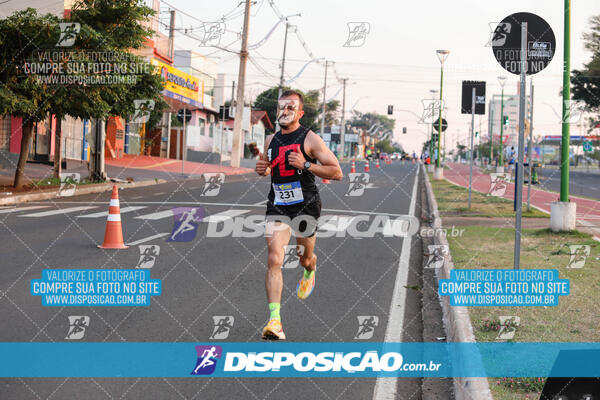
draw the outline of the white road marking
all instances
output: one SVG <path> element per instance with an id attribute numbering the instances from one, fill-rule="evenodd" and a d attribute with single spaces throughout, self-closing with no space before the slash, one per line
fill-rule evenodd
<path id="1" fill-rule="evenodd" d="M 169 217 L 171 217 L 173 214 L 172 210 L 163 210 L 165 211 L 161 211 L 149 214 L 138 216 L 134 218 L 136 219 L 151 220 L 157 220 Z"/>
<path id="2" fill-rule="evenodd" d="M 137 204 L 158 205 L 167 206 L 171 205 L 176 206 L 176 205 L 203 206 L 214 206 L 237 207 L 242 207 L 246 208 L 251 207 L 258 207 L 263 208 L 262 204 L 223 203 L 209 202 L 185 201 L 178 202 L 168 201 L 145 201 L 133 202 L 129 201 L 126 203 L 132 205 Z M 399 214 L 383 212 L 377 212 L 357 210 L 350 210 L 323 208 L 322 211 L 350 214 L 371 215 L 378 215 L 394 217 L 402 217 L 407 215 L 405 214 Z M 69 202 L 61 202 L 61 204 L 92 204 L 105 205 L 105 202 L 85 202 L 71 201 Z M 170 210 L 161 212 L 155 214 L 160 214 L 157 219 L 166 218 L 164 217 L 169 216 L 172 214 L 162 215 L 163 212 L 169 213 Z M 153 218 L 143 218 L 144 216 L 139 216 L 140 219 L 155 219 Z"/>
<path id="3" fill-rule="evenodd" d="M 97 208 L 96 206 L 81 206 L 79 207 L 74 207 L 62 209 L 59 209 L 48 211 L 36 213 L 23 215 L 20 215 L 20 217 L 43 217 L 55 215 L 60 214 L 65 214 Z"/>
<path id="4" fill-rule="evenodd" d="M 226 211 L 208 216 L 207 218 L 204 218 L 202 222 L 211 223 L 217 222 L 221 222 L 232 218 L 241 215 L 248 213 L 251 210 L 226 210 Z"/>
<path id="5" fill-rule="evenodd" d="M 105 212 L 99 212 L 90 214 L 82 215 L 77 216 L 77 218 L 94 218 L 105 217 L 108 215 L 108 211 L 103 211 Z M 125 207 L 120 209 L 121 214 L 138 210 L 146 208 L 146 206 L 131 206 L 129 207 Z"/>
<path id="6" fill-rule="evenodd" d="M 165 192 L 160 192 L 152 194 L 155 196 L 164 195 L 167 193 Z"/>
<path id="7" fill-rule="evenodd" d="M 0 214 L 7 213 L 23 211 L 37 209 L 50 207 L 48 206 L 30 206 L 28 207 L 18 207 L 4 208 L 0 208 Z"/>
<path id="8" fill-rule="evenodd" d="M 268 199 L 266 200 L 264 200 L 253 204 L 254 206 L 258 206 L 263 205 L 267 203 Z"/>
<path id="9" fill-rule="evenodd" d="M 146 242 L 162 237 L 170 235 L 170 233 L 160 233 L 155 235 L 154 235 L 131 242 L 127 243 L 128 246 L 132 246 L 140 244 Z"/>
<path id="10" fill-rule="evenodd" d="M 408 276 L 412 236 L 403 238 L 399 262 L 392 298 L 384 341 L 387 342 L 401 342 L 403 330 L 403 318 L 405 309 L 406 295 L 406 287 Z M 396 398 L 397 382 L 397 377 L 387 378 L 377 378 L 373 396 L 373 400 L 391 400 Z M 418 181 L 420 168 L 417 168 L 409 208 L 409 215 L 414 217 L 416 201 Z"/>

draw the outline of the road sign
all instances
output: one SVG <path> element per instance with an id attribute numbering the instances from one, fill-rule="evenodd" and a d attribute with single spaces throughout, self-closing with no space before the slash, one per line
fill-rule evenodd
<path id="1" fill-rule="evenodd" d="M 184 112 L 185 114 L 185 119 L 186 123 L 189 122 L 190 122 L 192 115 L 191 110 L 187 109 L 180 109 L 177 114 L 177 119 L 181 122 L 183 122 L 184 116 Z"/>
<path id="2" fill-rule="evenodd" d="M 543 70 L 551 61 L 554 55 L 556 48 L 556 40 L 553 32 L 549 24 L 542 18 L 535 14 L 524 12 L 520 12 L 508 16 L 498 24 L 493 34 L 492 41 L 493 54 L 500 65 L 506 70 L 511 73 L 520 75 L 521 45 L 521 22 L 527 22 L 527 60 L 526 74 L 529 75 L 535 74 Z"/>
<path id="3" fill-rule="evenodd" d="M 486 98 L 485 96 L 486 92 L 486 81 L 462 81 L 462 101 L 461 114 L 471 114 L 472 98 L 472 89 L 475 88 L 476 90 L 475 107 L 475 114 L 481 115 L 485 114 Z"/>
<path id="4" fill-rule="evenodd" d="M 590 141 L 584 141 L 583 144 L 583 151 L 586 152 L 592 152 L 593 150 L 592 142 Z"/>
<path id="5" fill-rule="evenodd" d="M 442 119 L 442 127 L 441 131 L 443 132 L 447 129 L 448 125 L 447 121 L 443 118 Z M 439 133 L 439 117 L 433 124 L 434 129 L 436 129 Z"/>

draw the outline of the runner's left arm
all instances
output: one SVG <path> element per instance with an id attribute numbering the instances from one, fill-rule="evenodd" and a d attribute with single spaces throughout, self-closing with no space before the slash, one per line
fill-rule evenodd
<path id="1" fill-rule="evenodd" d="M 321 137 L 311 131 L 307 136 L 305 143 L 305 150 L 309 156 L 317 159 L 320 164 L 313 163 L 308 170 L 313 174 L 322 178 L 334 180 L 340 180 L 344 177 L 337 158 L 327 146 Z M 298 169 L 303 169 L 303 165 L 305 160 L 302 153 L 296 153 L 298 156 L 288 157 L 288 159 L 291 165 Z"/>

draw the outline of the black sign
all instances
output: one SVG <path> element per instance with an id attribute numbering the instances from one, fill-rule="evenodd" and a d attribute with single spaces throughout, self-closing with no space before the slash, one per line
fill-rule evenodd
<path id="1" fill-rule="evenodd" d="M 191 110 L 187 109 L 180 109 L 177 114 L 177 119 L 181 122 L 183 122 L 184 116 L 185 113 L 185 119 L 186 123 L 191 121 L 192 114 Z"/>
<path id="2" fill-rule="evenodd" d="M 443 132 L 447 129 L 448 125 L 447 121 L 443 118 L 442 117 L 442 121 L 441 132 Z M 434 129 L 438 131 L 439 133 L 439 117 L 433 124 Z"/>
<path id="3" fill-rule="evenodd" d="M 476 89 L 475 106 L 475 114 L 481 115 L 485 114 L 485 105 L 486 101 L 485 97 L 486 87 L 486 81 L 462 81 L 462 101 L 461 114 L 472 114 L 472 91 L 474 87 Z"/>
<path id="4" fill-rule="evenodd" d="M 526 74 L 529 75 L 535 74 L 543 70 L 551 61 L 556 50 L 556 40 L 553 31 L 547 22 L 542 18 L 534 14 L 525 12 L 521 12 L 510 15 L 500 22 L 493 33 L 491 42 L 494 55 L 500 65 L 509 72 L 515 74 L 520 74 L 521 48 L 521 22 L 527 22 L 527 64 Z"/>

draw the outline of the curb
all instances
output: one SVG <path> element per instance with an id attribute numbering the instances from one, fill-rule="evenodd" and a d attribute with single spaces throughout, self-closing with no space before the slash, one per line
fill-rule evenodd
<path id="1" fill-rule="evenodd" d="M 470 318 L 467 307 L 461 306 L 450 306 L 449 297 L 444 296 L 439 299 L 442 307 L 443 315 L 443 320 L 448 342 L 476 342 Z M 455 400 L 493 400 L 489 385 L 487 378 L 462 377 L 453 377 Z M 446 237 L 441 233 L 442 223 L 439 213 L 438 208 L 427 173 L 423 173 L 424 177 L 430 214 L 432 218 L 432 224 L 435 234 L 433 238 L 434 245 L 444 245 L 449 247 Z M 444 262 L 442 267 L 436 270 L 436 274 L 437 280 L 450 278 L 450 272 L 454 267 L 449 250 L 448 253 L 444 258 Z M 457 360 L 463 362 L 466 360 Z"/>
<path id="2" fill-rule="evenodd" d="M 91 185 L 88 187 L 77 188 L 76 192 L 70 197 L 81 195 L 110 191 L 114 185 L 118 185 L 119 189 L 123 189 L 141 187 L 167 183 L 167 181 L 163 179 L 157 179 L 128 183 L 120 183 L 114 182 L 96 185 Z M 64 197 L 58 195 L 58 189 L 53 189 L 51 190 L 41 191 L 34 193 L 21 194 L 8 197 L 0 198 L 0 206 L 14 205 L 34 201 L 45 200 Z"/>

